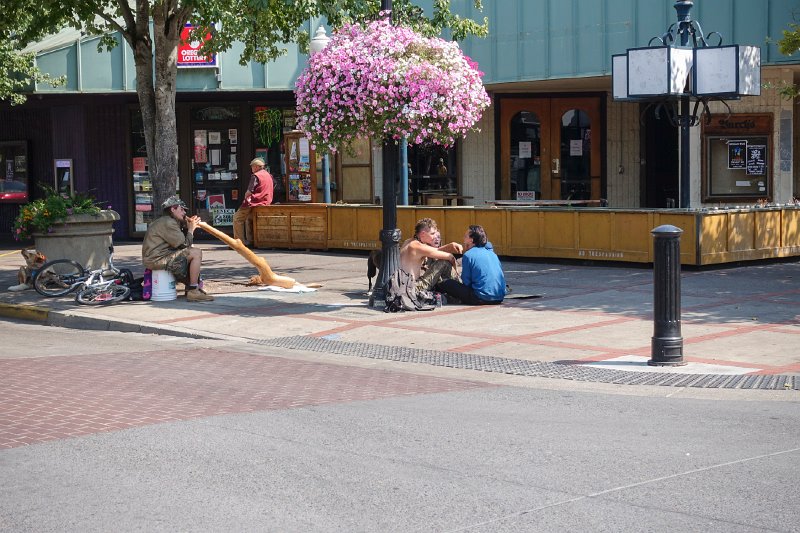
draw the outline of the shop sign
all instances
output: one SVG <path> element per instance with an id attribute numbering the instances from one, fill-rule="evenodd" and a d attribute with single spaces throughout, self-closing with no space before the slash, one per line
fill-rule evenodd
<path id="1" fill-rule="evenodd" d="M 204 37 L 202 41 L 189 41 L 190 32 L 195 28 L 190 24 L 186 24 L 182 30 L 181 35 L 181 41 L 178 46 L 177 68 L 217 67 L 217 54 L 212 54 L 209 56 L 199 54 L 199 51 L 205 43 L 211 40 L 212 35 L 209 31 Z"/>

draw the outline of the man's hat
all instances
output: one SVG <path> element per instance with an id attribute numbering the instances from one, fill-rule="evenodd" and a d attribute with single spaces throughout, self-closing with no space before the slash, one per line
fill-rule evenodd
<path id="1" fill-rule="evenodd" d="M 174 206 L 178 206 L 186 208 L 186 204 L 177 196 L 172 196 L 162 203 L 162 209 L 166 209 L 170 208 Z"/>

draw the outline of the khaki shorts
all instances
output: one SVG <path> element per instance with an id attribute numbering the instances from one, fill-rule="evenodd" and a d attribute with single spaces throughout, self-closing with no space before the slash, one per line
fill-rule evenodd
<path id="1" fill-rule="evenodd" d="M 188 257 L 189 249 L 187 248 L 176 252 L 172 257 L 167 258 L 165 269 L 169 272 L 180 282 L 185 282 L 188 278 Z"/>

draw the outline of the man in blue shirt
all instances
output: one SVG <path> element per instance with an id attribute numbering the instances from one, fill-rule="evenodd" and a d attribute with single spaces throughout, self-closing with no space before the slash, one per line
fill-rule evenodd
<path id="1" fill-rule="evenodd" d="M 462 304 L 473 305 L 498 304 L 503 301 L 506 291 L 506 283 L 500 262 L 487 238 L 485 231 L 480 225 L 470 225 L 464 236 L 464 254 L 462 260 L 461 282 L 450 279 L 441 282 L 436 286 L 436 290 L 446 294 L 449 298 L 459 300 Z"/>

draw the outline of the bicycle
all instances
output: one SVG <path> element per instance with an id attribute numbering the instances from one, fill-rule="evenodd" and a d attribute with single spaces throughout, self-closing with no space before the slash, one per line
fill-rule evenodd
<path id="1" fill-rule="evenodd" d="M 57 297 L 66 295 L 77 290 L 75 301 L 80 304 L 89 305 L 107 304 L 125 300 L 130 294 L 130 284 L 133 280 L 133 273 L 128 269 L 117 268 L 113 263 L 113 246 L 109 246 L 109 267 L 89 270 L 76 261 L 68 259 L 58 259 L 44 264 L 36 273 L 33 278 L 33 284 L 36 291 L 40 294 L 47 297 Z"/>

